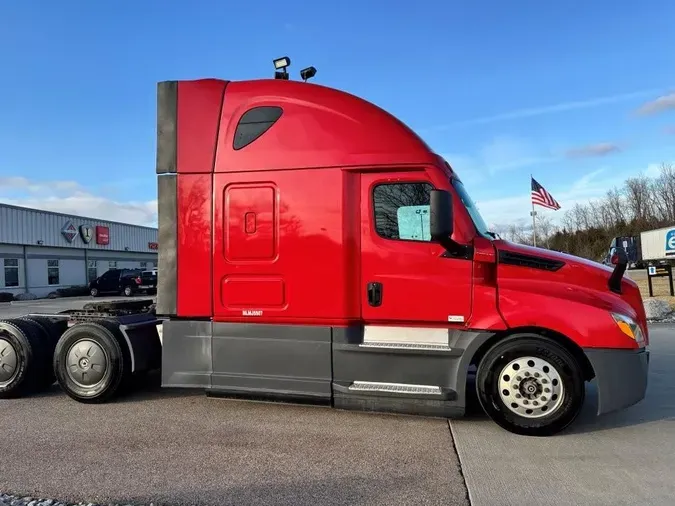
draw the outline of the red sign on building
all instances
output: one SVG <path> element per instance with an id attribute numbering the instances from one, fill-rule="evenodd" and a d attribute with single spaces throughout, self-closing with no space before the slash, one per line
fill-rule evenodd
<path id="1" fill-rule="evenodd" d="M 152 250 L 157 250 L 158 248 L 158 243 L 156 242 L 149 242 L 148 244 L 148 248 Z"/>
<path id="2" fill-rule="evenodd" d="M 109 245 L 109 228 L 104 226 L 96 226 L 96 243 L 100 245 Z"/>

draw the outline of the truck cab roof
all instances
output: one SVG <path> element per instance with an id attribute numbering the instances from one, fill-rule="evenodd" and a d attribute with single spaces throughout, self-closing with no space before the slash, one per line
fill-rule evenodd
<path id="1" fill-rule="evenodd" d="M 158 139 L 157 174 L 269 170 L 271 160 L 277 170 L 290 169 L 400 164 L 439 164 L 440 158 L 414 131 L 390 113 L 370 102 L 346 92 L 311 83 L 269 79 L 234 81 L 214 79 L 201 79 L 186 81 L 165 81 L 158 84 Z"/>

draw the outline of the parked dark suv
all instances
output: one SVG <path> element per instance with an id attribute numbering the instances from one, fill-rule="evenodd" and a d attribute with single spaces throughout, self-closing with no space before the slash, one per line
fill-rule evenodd
<path id="1" fill-rule="evenodd" d="M 152 295 L 156 293 L 157 285 L 157 268 L 141 271 L 141 282 L 138 289 Z"/>
<path id="2" fill-rule="evenodd" d="M 141 278 L 145 271 L 141 269 L 110 269 L 98 278 L 89 283 L 90 294 L 94 297 L 104 294 L 122 294 L 126 296 L 131 296 L 135 293 L 142 291 L 149 293 L 156 289 L 156 273 L 153 282 L 151 278 Z"/>

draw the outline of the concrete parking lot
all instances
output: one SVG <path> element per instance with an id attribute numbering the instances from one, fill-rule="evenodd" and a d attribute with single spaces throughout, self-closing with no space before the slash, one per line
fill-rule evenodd
<path id="1" fill-rule="evenodd" d="M 0 491 L 74 501 L 188 504 L 399 504 L 518 505 L 577 504 L 581 505 L 672 504 L 675 487 L 675 326 L 651 326 L 652 356 L 647 399 L 630 409 L 596 418 L 593 384 L 588 389 L 588 400 L 580 420 L 567 433 L 551 438 L 529 438 L 510 434 L 489 421 L 474 406 L 466 419 L 450 421 L 401 416 L 342 412 L 327 408 L 211 399 L 198 392 L 160 391 L 156 378 L 141 391 L 110 404 L 95 406 L 77 404 L 55 388 L 43 396 L 0 402 L 0 432 L 3 436 L 3 456 L 0 460 Z M 47 311 L 75 307 L 73 300 L 44 301 Z M 8 316 L 5 308 L 0 308 L 0 317 Z M 92 299 L 83 298 L 80 307 Z"/>

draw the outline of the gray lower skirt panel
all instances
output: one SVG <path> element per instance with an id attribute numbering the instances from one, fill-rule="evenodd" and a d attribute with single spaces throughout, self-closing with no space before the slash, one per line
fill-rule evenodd
<path id="1" fill-rule="evenodd" d="M 421 347 L 414 345 L 388 344 L 363 346 L 363 327 L 335 328 L 320 326 L 244 324 L 172 320 L 163 323 L 162 385 L 166 387 L 202 388 L 211 395 L 217 395 L 288 400 L 302 399 L 320 402 L 332 401 L 336 408 L 441 416 L 457 416 L 464 412 L 467 371 L 474 351 L 492 335 L 488 333 L 449 331 L 448 346 Z"/>

